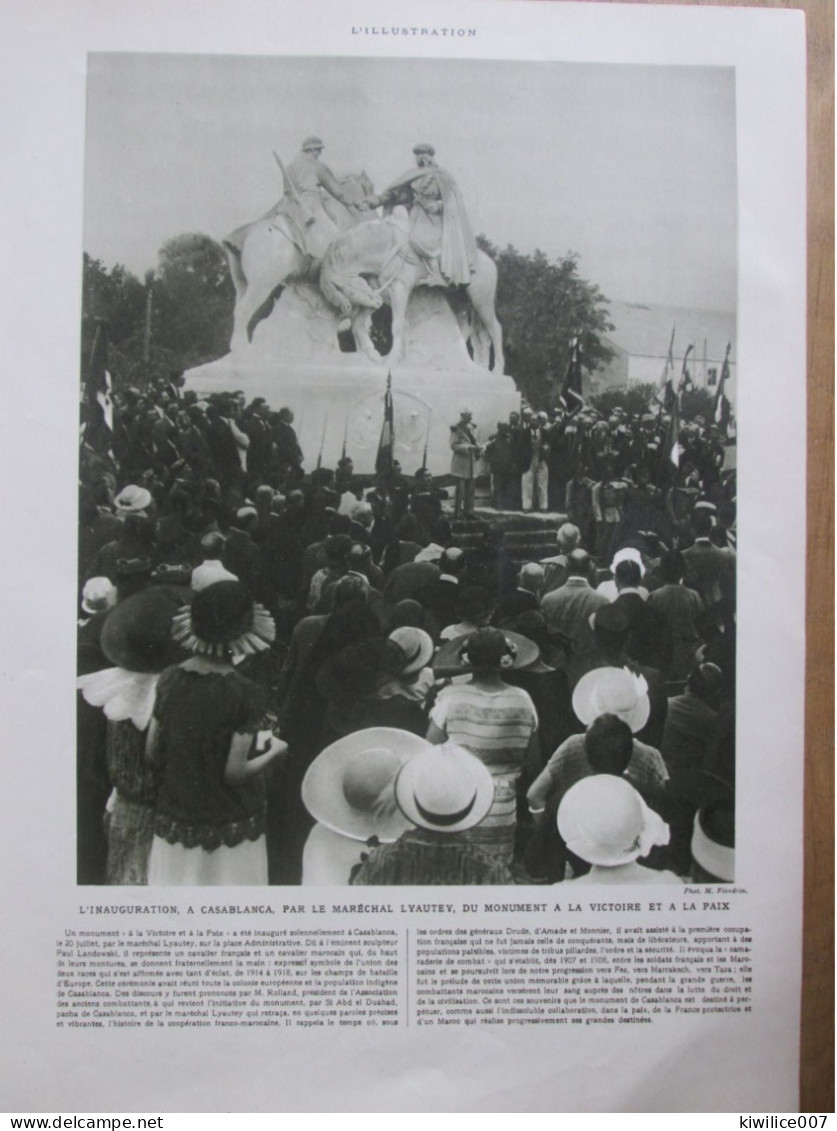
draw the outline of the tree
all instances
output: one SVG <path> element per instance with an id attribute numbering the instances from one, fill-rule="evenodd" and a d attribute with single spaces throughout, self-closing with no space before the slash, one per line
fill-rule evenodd
<path id="1" fill-rule="evenodd" d="M 187 233 L 168 240 L 158 252 L 158 268 L 153 286 L 152 340 L 158 348 L 167 351 L 178 359 L 176 367 L 185 369 L 216 359 L 228 351 L 232 327 L 235 294 L 224 251 L 213 239 L 201 233 Z"/>
<path id="2" fill-rule="evenodd" d="M 108 338 L 110 350 L 110 364 L 114 374 L 120 371 L 116 360 L 126 351 L 132 354 L 131 339 L 142 329 L 145 313 L 145 288 L 142 282 L 120 265 L 107 269 L 102 262 L 83 253 L 81 361 L 81 373 L 85 372 L 90 359 L 96 328 L 96 319 L 105 319 L 108 324 Z"/>
<path id="3" fill-rule="evenodd" d="M 714 417 L 714 394 L 705 388 L 695 387 L 683 392 L 681 400 L 683 419 L 692 420 L 698 415 L 703 416 L 707 422 L 712 422 Z"/>
<path id="4" fill-rule="evenodd" d="M 653 383 L 638 383 L 631 385 L 608 389 L 601 393 L 590 397 L 590 404 L 605 416 L 610 416 L 616 407 L 620 407 L 632 416 L 640 416 L 650 411 L 655 412 L 659 411 L 659 406 L 655 405 L 655 396 L 659 387 Z"/>
<path id="5" fill-rule="evenodd" d="M 481 235 L 477 242 L 496 262 L 498 270 L 497 315 L 503 327 L 507 369 L 528 401 L 539 408 L 555 404 L 570 360 L 572 339 L 578 336 L 581 367 L 591 373 L 613 356 L 601 339 L 602 335 L 612 330 L 605 307 L 607 300 L 596 285 L 582 278 L 578 270 L 578 254 L 571 252 L 553 262 L 539 249 L 529 256 L 509 246 L 501 252 Z"/>

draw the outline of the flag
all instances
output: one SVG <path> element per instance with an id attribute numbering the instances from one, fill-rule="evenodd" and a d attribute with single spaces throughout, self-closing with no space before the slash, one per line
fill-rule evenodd
<path id="1" fill-rule="evenodd" d="M 679 441 L 679 431 L 680 425 L 679 414 L 680 410 L 679 397 L 675 397 L 672 407 L 669 421 L 667 426 L 663 444 L 662 457 L 664 463 L 670 462 L 675 468 L 679 468 L 680 460 L 684 450 Z"/>
<path id="2" fill-rule="evenodd" d="M 661 407 L 662 411 L 670 412 L 675 399 L 675 393 L 673 383 L 674 362 L 673 351 L 676 323 L 672 329 L 669 347 L 663 372 L 657 392 L 654 399 Z"/>
<path id="3" fill-rule="evenodd" d="M 730 403 L 724 392 L 725 383 L 729 376 L 729 355 L 731 348 L 731 341 L 727 346 L 724 360 L 715 396 L 713 408 L 713 418 L 716 425 L 727 434 L 730 418 Z"/>
<path id="4" fill-rule="evenodd" d="M 566 411 L 571 414 L 581 408 L 584 404 L 582 393 L 582 381 L 581 364 L 577 336 L 571 340 L 571 350 L 569 362 L 559 397 Z"/>
<path id="5" fill-rule="evenodd" d="M 84 381 L 83 400 L 83 440 L 99 452 L 108 452 L 111 446 L 113 431 L 113 415 L 112 382 L 108 367 L 108 347 L 107 322 L 103 319 L 98 319 L 93 345 Z"/>
<path id="6" fill-rule="evenodd" d="M 694 343 L 690 343 L 684 355 L 681 371 L 681 375 L 678 387 L 678 396 L 684 392 L 693 389 L 694 385 L 691 378 L 688 367 L 688 362 L 689 356 L 694 348 Z"/>
<path id="7" fill-rule="evenodd" d="M 376 474 L 391 473 L 393 468 L 394 444 L 394 414 L 390 372 L 388 376 L 384 402 L 384 414 L 376 461 Z"/>

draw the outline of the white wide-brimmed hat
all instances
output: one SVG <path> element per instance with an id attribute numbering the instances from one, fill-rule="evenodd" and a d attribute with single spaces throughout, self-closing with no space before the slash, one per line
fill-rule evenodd
<path id="1" fill-rule="evenodd" d="M 732 882 L 735 877 L 735 807 L 733 799 L 723 799 L 712 802 L 695 814 L 691 850 L 694 861 L 706 872 L 723 882 Z"/>
<path id="2" fill-rule="evenodd" d="M 364 842 L 374 836 L 382 843 L 392 843 L 412 825 L 395 803 L 394 783 L 399 772 L 406 763 L 432 748 L 427 741 L 409 732 L 394 728 L 376 727 L 353 732 L 326 747 L 309 767 L 302 784 L 302 800 L 311 816 L 331 830 L 347 837 Z"/>
<path id="3" fill-rule="evenodd" d="M 413 824 L 432 831 L 451 833 L 467 830 L 479 824 L 489 812 L 494 800 L 494 782 L 488 769 L 478 758 L 454 744 L 446 743 L 431 748 L 405 764 L 399 773 L 395 786 L 396 801 L 407 819 Z"/>
<path id="4" fill-rule="evenodd" d="M 624 778 L 608 774 L 601 774 L 582 779 L 568 790 L 559 804 L 557 816 L 558 829 L 569 850 L 592 865 L 613 866 L 630 863 L 648 854 L 654 846 L 669 844 L 669 828 L 659 815 L 648 808 L 639 793 Z"/>
<path id="5" fill-rule="evenodd" d="M 429 664 L 434 654 L 433 640 L 429 634 L 420 628 L 408 626 L 404 626 L 394 629 L 389 635 L 388 640 L 402 652 L 404 657 L 404 666 L 399 669 L 399 674 L 405 675 L 419 671 Z"/>
<path id="6" fill-rule="evenodd" d="M 640 550 L 633 547 L 623 547 L 616 552 L 613 557 L 610 568 L 611 572 L 615 574 L 616 568 L 619 563 L 623 561 L 634 561 L 639 567 L 641 576 L 645 575 L 646 570 Z"/>
<path id="7" fill-rule="evenodd" d="M 647 722 L 650 714 L 650 705 L 647 682 L 643 676 L 635 674 L 626 668 L 603 667 L 592 670 L 581 678 L 573 691 L 572 706 L 577 717 L 586 727 L 602 714 L 615 714 L 629 725 L 633 733 L 640 732 Z"/>
<path id="8" fill-rule="evenodd" d="M 145 511 L 152 503 L 152 495 L 147 489 L 132 484 L 123 488 L 114 498 L 114 505 L 118 513 L 123 515 L 141 513 Z"/>
<path id="9" fill-rule="evenodd" d="M 90 578 L 85 582 L 82 593 L 81 608 L 88 614 L 92 616 L 99 612 L 106 611 L 115 605 L 117 593 L 116 588 L 108 577 L 99 576 Z"/>

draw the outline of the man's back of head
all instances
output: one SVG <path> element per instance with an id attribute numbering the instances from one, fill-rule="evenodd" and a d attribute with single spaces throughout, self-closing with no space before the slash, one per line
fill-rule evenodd
<path id="1" fill-rule="evenodd" d="M 636 589 L 640 586 L 642 579 L 642 573 L 639 565 L 636 561 L 629 559 L 618 562 L 614 572 L 614 577 L 617 590 L 621 591 L 627 589 Z"/>
<path id="2" fill-rule="evenodd" d="M 579 577 L 589 580 L 591 559 L 587 551 L 580 549 L 574 549 L 568 556 L 568 575 L 574 577 Z"/>
<path id="3" fill-rule="evenodd" d="M 521 568 L 518 575 L 518 583 L 520 588 L 535 595 L 540 593 L 544 584 L 544 569 L 539 563 L 533 562 L 527 562 Z"/>
<path id="4" fill-rule="evenodd" d="M 693 512 L 691 519 L 692 528 L 696 537 L 708 538 L 713 526 L 713 519 L 711 514 L 705 510 L 701 509 Z"/>
<path id="5" fill-rule="evenodd" d="M 579 528 L 571 523 L 565 523 L 557 530 L 557 544 L 561 553 L 568 554 L 579 547 L 581 536 Z"/>
<path id="6" fill-rule="evenodd" d="M 439 566 L 442 573 L 450 575 L 457 576 L 461 573 L 464 563 L 464 552 L 460 547 L 452 546 L 446 549 L 439 561 Z"/>

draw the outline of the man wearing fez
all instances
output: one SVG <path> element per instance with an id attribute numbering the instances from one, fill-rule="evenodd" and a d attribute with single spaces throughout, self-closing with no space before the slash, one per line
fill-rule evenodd
<path id="1" fill-rule="evenodd" d="M 476 465 L 482 454 L 472 423 L 473 416 L 469 409 L 462 408 L 459 422 L 450 428 L 450 446 L 452 451 L 451 474 L 456 480 L 454 513 L 457 518 L 463 514 L 467 517 L 473 516 L 475 504 L 475 491 Z"/>
<path id="2" fill-rule="evenodd" d="M 477 248 L 459 189 L 451 174 L 434 162 L 435 150 L 431 144 L 421 143 L 413 147 L 417 167 L 397 178 L 378 196 L 366 197 L 366 203 L 373 207 L 382 205 L 387 212 L 397 205 L 405 205 L 409 211 L 409 237 L 410 243 L 430 272 L 430 279 L 422 281 L 438 286 L 469 285 L 475 266 Z"/>

